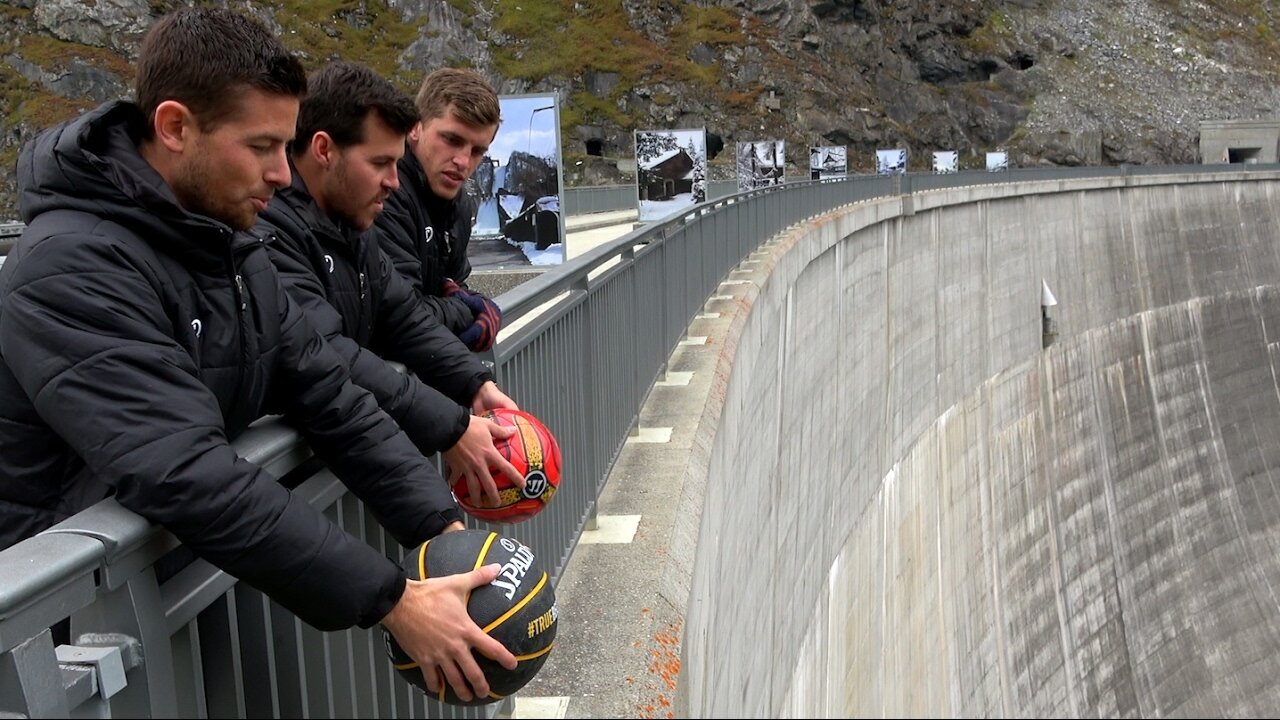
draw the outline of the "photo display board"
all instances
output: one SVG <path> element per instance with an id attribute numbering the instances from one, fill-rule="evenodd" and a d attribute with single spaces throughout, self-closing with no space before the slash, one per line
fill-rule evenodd
<path id="1" fill-rule="evenodd" d="M 639 222 L 651 222 L 688 208 L 706 199 L 707 161 L 705 128 L 674 130 L 647 130 L 635 132 L 635 146 L 638 216 Z"/>
<path id="2" fill-rule="evenodd" d="M 480 247 L 483 240 L 497 240 L 509 246 L 508 257 L 497 264 L 555 265 L 564 261 L 564 226 L 560 210 L 563 198 L 562 156 L 559 132 L 558 100 L 555 94 L 499 96 L 502 121 L 485 157 L 465 187 L 466 201 L 473 210 L 473 247 Z"/>

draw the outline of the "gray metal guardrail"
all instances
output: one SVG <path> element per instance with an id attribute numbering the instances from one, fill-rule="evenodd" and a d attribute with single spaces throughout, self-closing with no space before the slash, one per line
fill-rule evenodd
<path id="1" fill-rule="evenodd" d="M 392 670 L 377 630 L 322 633 L 307 626 L 257 591 L 201 560 L 173 562 L 183 551 L 170 534 L 108 500 L 0 553 L 0 716 L 257 717 L 491 717 L 501 706 L 462 709 L 437 704 L 409 686 Z M 1241 170 L 1241 166 L 1195 166 L 1154 168 L 1093 168 L 847 178 L 796 182 L 717 198 L 637 229 L 518 286 L 497 298 L 511 327 L 491 354 L 500 383 L 523 407 L 541 417 L 558 437 L 564 456 L 564 475 L 556 500 L 531 521 L 501 531 L 516 535 L 543 556 L 557 581 L 584 527 L 594 518 L 597 498 L 652 386 L 695 315 L 736 265 L 757 247 L 795 223 L 857 201 L 942 187 L 1097 176 Z M 331 473 L 304 462 L 312 455 L 297 434 L 272 418 L 263 418 L 232 444 L 244 458 L 299 483 L 295 491 L 340 526 L 398 561 L 404 551 Z M 70 645 L 55 647 L 50 628 L 69 621 Z M 1243 171 L 1280 169 L 1276 166 L 1245 166 Z"/>
<path id="2" fill-rule="evenodd" d="M 567 216 L 616 211 L 636 208 L 638 203 L 638 191 L 635 183 L 614 185 L 566 187 L 563 192 L 563 214 Z M 726 181 L 711 181 L 707 183 L 707 200 L 715 200 L 738 192 L 737 182 L 733 180 Z M 787 182 L 800 182 L 803 178 L 788 178 Z"/>

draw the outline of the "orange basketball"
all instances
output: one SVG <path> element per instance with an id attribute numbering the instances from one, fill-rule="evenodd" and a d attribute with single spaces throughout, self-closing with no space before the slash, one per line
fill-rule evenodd
<path id="1" fill-rule="evenodd" d="M 452 485 L 459 507 L 476 518 L 491 522 L 513 524 L 529 519 L 538 513 L 551 501 L 559 486 L 562 465 L 560 449 L 555 438 L 542 422 L 529 412 L 500 408 L 488 412 L 483 416 L 502 426 L 516 428 L 516 433 L 506 440 L 495 440 L 495 448 L 524 476 L 526 484 L 523 490 L 513 485 L 507 476 L 491 467 L 490 471 L 496 482 L 500 500 L 497 506 L 476 506 L 472 504 L 465 479 L 460 478 Z"/>

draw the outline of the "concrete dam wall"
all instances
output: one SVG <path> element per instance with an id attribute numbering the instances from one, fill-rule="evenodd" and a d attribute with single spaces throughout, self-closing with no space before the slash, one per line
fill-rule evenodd
<path id="1" fill-rule="evenodd" d="M 1280 710 L 1280 185 L 1277 173 L 1096 179 L 950 189 L 860 203 L 795 228 L 764 247 L 733 277 L 753 287 L 725 354 L 732 357 L 713 439 L 705 450 L 708 469 L 688 587 L 677 715 L 729 717 L 904 716 L 1275 716 Z M 1049 349 L 1042 348 L 1042 280 L 1053 290 L 1059 335 Z"/>

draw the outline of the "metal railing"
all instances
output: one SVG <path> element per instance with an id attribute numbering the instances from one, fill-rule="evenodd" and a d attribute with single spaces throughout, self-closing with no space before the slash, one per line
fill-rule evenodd
<path id="1" fill-rule="evenodd" d="M 500 706 L 462 709 L 437 704 L 408 686 L 392 669 L 377 629 L 322 633 L 305 625 L 258 592 L 199 559 L 188 559 L 171 535 L 108 500 L 0 553 L 0 715 L 58 716 L 490 717 Z M 558 437 L 564 456 L 564 475 L 557 497 L 540 515 L 518 526 L 496 528 L 519 537 L 541 555 L 557 581 L 582 531 L 595 515 L 597 499 L 647 396 L 696 313 L 743 257 L 790 225 L 847 204 L 907 191 L 985 183 L 1139 174 L 1135 168 L 1059 169 L 849 178 L 795 182 L 715 199 L 638 229 L 519 285 L 498 298 L 510 327 L 491 354 L 503 388 L 526 409 L 541 417 Z M 329 471 L 312 467 L 309 450 L 294 432 L 268 417 L 233 442 L 240 455 L 298 486 L 295 490 L 341 527 L 397 560 L 403 551 Z M 1162 167 L 1151 172 L 1241 171 L 1241 166 Z M 56 648 L 51 628 L 69 623 L 70 645 Z M 1244 171 L 1278 168 L 1246 165 Z"/>
<path id="2" fill-rule="evenodd" d="M 565 188 L 563 194 L 565 216 L 633 209 L 638 206 L 638 191 L 635 183 L 628 184 L 597 186 L 581 186 Z M 707 183 L 707 200 L 714 200 L 734 194 L 738 191 L 736 179 L 726 181 L 711 181 Z M 803 178 L 792 178 L 787 182 L 799 182 Z"/>
<path id="3" fill-rule="evenodd" d="M 566 187 L 563 191 L 564 204 L 562 211 L 565 216 L 622 210 L 636 205 L 636 189 L 634 184 L 623 184 L 619 185 Z"/>

